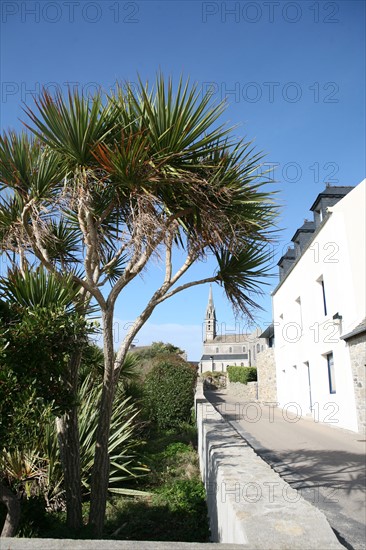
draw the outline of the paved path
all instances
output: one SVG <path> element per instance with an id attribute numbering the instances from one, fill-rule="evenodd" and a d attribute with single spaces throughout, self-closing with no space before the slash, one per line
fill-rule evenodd
<path id="1" fill-rule="evenodd" d="M 366 521 L 365 452 L 365 438 L 353 432 L 316 422 L 311 418 L 297 418 L 290 409 L 285 411 L 265 404 L 244 402 L 224 390 L 204 392 L 206 396 L 232 425 L 248 442 L 264 460 L 268 462 L 290 485 L 298 490 L 302 496 L 323 511 L 342 544 L 349 549 L 366 550 L 366 536 L 365 525 Z"/>

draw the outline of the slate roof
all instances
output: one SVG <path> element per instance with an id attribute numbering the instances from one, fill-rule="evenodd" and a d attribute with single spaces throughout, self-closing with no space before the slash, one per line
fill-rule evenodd
<path id="1" fill-rule="evenodd" d="M 272 324 L 266 328 L 260 336 L 260 338 L 267 338 L 267 339 L 275 337 L 274 336 L 274 325 Z"/>
<path id="2" fill-rule="evenodd" d="M 310 208 L 312 212 L 316 207 L 321 198 L 325 197 L 329 197 L 342 198 L 350 192 L 355 187 L 351 186 L 327 186 L 324 191 L 319 194 Z"/>
<path id="3" fill-rule="evenodd" d="M 364 319 L 355 327 L 352 331 L 347 334 L 343 336 L 341 336 L 341 339 L 346 340 L 363 333 L 366 332 L 366 318 Z"/>
<path id="4" fill-rule="evenodd" d="M 277 264 L 278 265 L 280 265 L 284 259 L 293 260 L 297 259 L 296 258 L 295 248 L 289 248 L 285 254 L 281 257 Z"/>
<path id="5" fill-rule="evenodd" d="M 254 343 L 254 341 L 258 338 L 252 334 L 223 334 L 225 335 L 216 336 L 213 340 L 209 341 L 206 341 L 205 344 L 228 343 L 239 343 L 251 341 Z"/>
<path id="6" fill-rule="evenodd" d="M 234 354 L 230 353 L 232 354 L 218 354 L 204 355 L 201 357 L 201 361 L 204 361 L 211 360 L 211 356 L 213 361 L 225 361 L 229 362 L 232 360 L 244 360 L 248 359 L 248 355 L 247 353 L 239 354 Z"/>
<path id="7" fill-rule="evenodd" d="M 291 240 L 291 241 L 295 241 L 298 235 L 298 233 L 302 232 L 307 233 L 313 233 L 315 229 L 315 223 L 316 222 L 312 221 L 305 220 L 302 226 L 297 229 L 294 235 Z"/>

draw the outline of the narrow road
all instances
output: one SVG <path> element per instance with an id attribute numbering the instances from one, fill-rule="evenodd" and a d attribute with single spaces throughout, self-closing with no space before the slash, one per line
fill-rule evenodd
<path id="1" fill-rule="evenodd" d="M 274 470 L 306 499 L 323 511 L 342 544 L 350 550 L 366 550 L 366 497 L 365 474 L 366 470 L 365 451 L 365 437 L 350 431 L 317 422 L 310 418 L 298 418 L 294 410 L 283 410 L 265 404 L 244 402 L 224 390 L 205 391 L 206 396 L 237 431 Z"/>

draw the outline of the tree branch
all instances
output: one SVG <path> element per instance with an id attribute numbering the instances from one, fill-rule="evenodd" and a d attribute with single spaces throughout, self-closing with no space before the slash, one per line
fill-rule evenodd
<path id="1" fill-rule="evenodd" d="M 61 278 L 65 274 L 59 272 L 49 258 L 45 248 L 39 248 L 37 240 L 34 233 L 35 228 L 37 223 L 30 213 L 30 211 L 33 205 L 34 199 L 32 199 L 23 209 L 21 217 L 23 226 L 30 241 L 33 247 L 33 251 L 35 255 L 44 267 L 55 275 L 56 277 Z M 102 294 L 99 289 L 93 287 L 84 280 L 71 273 L 73 281 L 90 293 L 98 302 L 101 308 L 105 308 L 106 303 Z M 31 222 L 31 224 L 28 223 L 28 215 Z M 70 271 L 65 273 L 69 275 Z"/>
<path id="2" fill-rule="evenodd" d="M 165 276 L 164 283 L 169 283 L 171 282 L 172 270 L 172 250 L 173 236 L 173 232 L 168 238 L 166 244 L 165 266 Z"/>
<path id="3" fill-rule="evenodd" d="M 157 302 L 157 304 L 161 303 L 172 296 L 188 288 L 199 285 L 208 283 L 217 282 L 218 279 L 217 276 L 213 276 L 215 277 L 211 277 L 203 279 L 190 282 L 175 288 L 170 292 L 166 294 L 163 295 Z"/>

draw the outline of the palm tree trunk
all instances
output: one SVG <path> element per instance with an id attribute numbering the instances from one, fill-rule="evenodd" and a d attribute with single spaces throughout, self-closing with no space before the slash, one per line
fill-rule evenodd
<path id="1" fill-rule="evenodd" d="M 96 435 L 96 443 L 91 483 L 91 496 L 89 522 L 95 536 L 101 538 L 103 530 L 108 489 L 110 465 L 108 451 L 108 447 L 112 409 L 116 383 L 113 372 L 114 362 L 113 335 L 113 310 L 104 312 L 103 313 L 104 360 L 105 364 L 103 386 L 101 399 L 98 425 Z"/>
<path id="2" fill-rule="evenodd" d="M 56 420 L 57 432 L 64 478 L 66 496 L 67 526 L 76 532 L 80 530 L 82 526 L 82 509 L 81 486 L 80 447 L 78 423 L 78 414 L 77 405 L 73 405 L 72 409 Z M 71 389 L 76 401 L 78 380 L 78 374 L 82 353 L 79 351 L 73 354 L 69 364 L 70 372 L 69 371 Z"/>

